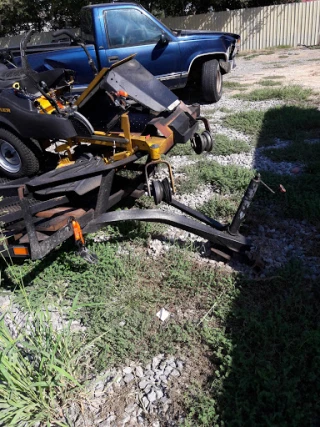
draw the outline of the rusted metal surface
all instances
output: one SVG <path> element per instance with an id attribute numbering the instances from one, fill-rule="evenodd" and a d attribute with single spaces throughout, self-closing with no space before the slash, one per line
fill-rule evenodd
<path id="1" fill-rule="evenodd" d="M 69 218 L 72 217 L 77 218 L 77 219 L 82 217 L 86 212 L 84 209 L 78 209 L 76 210 L 72 210 L 66 213 L 53 218 L 39 225 L 36 225 L 36 230 L 39 231 L 54 232 L 60 229 L 66 225 L 67 225 Z"/>

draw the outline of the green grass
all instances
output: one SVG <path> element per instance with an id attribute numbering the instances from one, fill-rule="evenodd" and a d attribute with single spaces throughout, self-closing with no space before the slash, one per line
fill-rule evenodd
<path id="1" fill-rule="evenodd" d="M 277 49 L 289 49 L 293 47 L 290 45 L 279 45 L 274 47 Z"/>
<path id="2" fill-rule="evenodd" d="M 320 294 L 316 283 L 304 278 L 301 263 L 292 263 L 282 270 L 273 272 L 272 277 L 257 281 L 230 274 L 224 275 L 208 265 L 201 265 L 193 260 L 191 252 L 174 247 L 168 254 L 155 261 L 146 260 L 136 247 L 124 247 L 122 253 L 118 253 L 118 246 L 112 243 L 98 245 L 100 254 L 105 258 L 110 258 L 109 271 L 104 261 L 97 266 L 87 265 L 81 273 L 82 263 L 71 256 L 62 260 L 60 255 L 50 258 L 45 268 L 41 268 L 30 285 L 29 294 L 36 298 L 47 292 L 47 298 L 59 299 L 65 306 L 76 291 L 78 296 L 77 303 L 82 321 L 87 328 L 86 335 L 93 337 L 100 336 L 96 348 L 96 372 L 128 358 L 132 360 L 148 360 L 160 351 L 187 356 L 196 363 L 199 350 L 203 351 L 202 357 L 209 357 L 213 368 L 203 384 L 189 384 L 184 400 L 185 426 L 244 425 L 249 418 L 252 425 L 303 425 L 302 420 L 312 421 L 319 413 L 319 386 L 317 376 L 320 366 L 320 337 L 317 326 Z M 168 307 L 174 315 L 164 327 L 155 317 L 155 312 L 163 306 Z M 42 407 L 28 413 L 31 419 L 57 421 L 56 413 L 45 419 Z M 63 390 L 68 390 L 69 384 L 73 384 L 67 375 L 60 372 L 55 380 L 63 382 Z M 184 312 L 189 309 L 198 315 L 194 320 L 177 316 L 177 308 Z M 73 369 L 77 364 L 75 354 L 71 352 L 72 363 L 69 376 L 75 375 Z M 72 392 L 61 400 L 67 404 L 74 398 Z M 51 353 L 57 342 L 47 338 Z M 53 401 L 61 396 L 57 387 L 52 396 Z M 63 285 L 58 271 L 70 271 L 63 278 Z M 42 345 L 36 356 L 40 358 L 46 347 Z M 105 281 L 101 283 L 102 274 L 97 273 L 102 268 L 106 276 Z M 16 356 L 12 355 L 13 366 L 16 373 Z M 28 393 L 32 394 L 34 387 L 28 383 Z M 78 385 L 71 390 L 80 395 Z M 132 277 L 130 283 L 125 277 L 125 272 Z M 87 306 L 88 299 L 92 305 L 96 300 L 96 307 Z M 50 330 L 50 334 L 57 340 L 55 333 Z M 72 275 L 76 276 L 78 280 L 71 281 Z M 23 383 L 29 376 L 23 375 Z M 53 353 L 60 361 L 59 354 Z M 112 269 L 111 259 L 115 265 Z"/>
<path id="3" fill-rule="evenodd" d="M 271 76 L 265 77 L 263 78 L 268 80 L 271 79 L 278 79 L 285 78 L 285 76 L 281 75 L 273 75 Z"/>
<path id="4" fill-rule="evenodd" d="M 222 271 L 194 256 L 195 247 L 180 242 L 156 258 L 149 256 L 150 237 L 164 234 L 165 226 L 129 221 L 103 230 L 110 240 L 104 243 L 93 243 L 94 236 L 87 236 L 89 249 L 99 255 L 97 265 L 89 265 L 74 255 L 72 243 L 68 242 L 41 261 L 18 263 L 13 266 L 1 265 L 2 286 L 14 293 L 15 302 L 33 315 L 29 336 L 22 332 L 16 341 L 0 321 L 0 425 L 33 427 L 38 420 L 43 425 L 63 425 L 60 407 L 67 408 L 72 402 L 81 400 L 86 384 L 87 372 L 96 374 L 112 366 L 121 366 L 129 360 L 145 363 L 160 353 L 184 356 L 199 375 L 192 383 L 188 382 L 183 403 L 175 396 L 186 415 L 185 426 L 274 426 L 285 427 L 311 425 L 320 417 L 320 384 L 318 380 L 320 365 L 320 336 L 318 327 L 320 296 L 318 283 L 306 277 L 301 260 L 291 262 L 281 270 L 272 272 L 272 276 L 252 279 Z M 320 137 L 320 113 L 315 107 L 287 105 L 265 111 L 248 111 L 228 115 L 224 120 L 224 125 L 249 135 L 261 146 L 271 144 L 275 138 L 291 141 L 288 146 L 280 149 L 270 148 L 264 153 L 275 161 L 303 161 L 306 167 L 302 174 L 288 176 L 265 172 L 262 179 L 276 191 L 281 183 L 287 192 L 271 194 L 261 185 L 250 211 L 247 223 L 274 225 L 268 209 L 272 209 L 277 220 L 292 218 L 309 221 L 319 227 L 320 205 L 320 144 L 307 144 L 304 139 Z M 230 220 L 254 172 L 240 167 L 220 165 L 205 156 L 198 163 L 179 169 L 187 176 L 178 183 L 179 192 L 197 192 L 202 184 L 211 184 L 216 195 L 198 208 L 206 215 L 226 221 Z M 250 150 L 248 143 L 218 134 L 213 154 L 226 155 Z M 67 320 L 66 330 L 58 332 L 51 325 L 47 308 L 50 304 L 59 308 Z M 69 326 L 74 318 L 86 328 L 84 334 L 70 334 Z M 189 144 L 176 146 L 170 155 L 185 155 L 193 152 Z M 158 321 L 156 314 L 164 306 L 173 315 L 164 323 Z M 150 198 L 142 197 L 135 206 L 153 208 L 154 204 Z"/>
<path id="5" fill-rule="evenodd" d="M 186 156 L 186 155 L 190 156 L 194 156 L 195 154 L 195 153 L 191 146 L 190 141 L 186 142 L 188 143 L 182 144 L 176 144 L 172 149 L 167 155 L 168 157 L 175 156 Z"/>
<path id="6" fill-rule="evenodd" d="M 244 152 L 248 152 L 252 149 L 251 148 L 248 143 L 242 140 L 238 139 L 231 139 L 225 135 L 223 134 L 216 134 L 215 137 L 215 143 L 212 152 L 212 154 L 217 155 L 222 155 L 224 156 L 232 154 L 236 154 Z"/>
<path id="7" fill-rule="evenodd" d="M 277 88 L 256 89 L 248 93 L 244 93 L 233 95 L 234 99 L 235 98 L 241 99 L 249 101 L 258 101 L 269 100 L 273 99 L 280 100 L 287 102 L 299 102 L 306 101 L 313 93 L 312 89 L 304 88 L 298 85 L 291 85 L 283 87 Z"/>
<path id="8" fill-rule="evenodd" d="M 272 144 L 275 138 L 287 140 L 301 140 L 318 137 L 320 129 L 320 113 L 316 108 L 292 106 L 282 106 L 284 107 L 272 108 L 266 111 L 259 111 L 255 110 L 242 112 L 227 116 L 224 120 L 225 125 L 251 136 L 255 139 L 256 144 L 259 146 Z"/>
<path id="9" fill-rule="evenodd" d="M 180 193 L 190 193 L 196 191 L 201 185 L 210 184 L 217 190 L 223 193 L 233 194 L 237 194 L 243 191 L 247 186 L 254 173 L 253 171 L 244 168 L 233 166 L 223 166 L 213 161 L 200 161 L 193 165 L 183 167 L 179 170 L 187 175 L 187 180 L 180 180 L 178 183 Z"/>
<path id="10" fill-rule="evenodd" d="M 268 55 L 274 54 L 275 52 L 274 50 L 270 50 L 266 49 L 267 50 L 254 51 L 253 50 L 251 54 L 249 54 L 245 52 L 240 54 L 239 56 L 241 56 L 246 60 L 250 60 L 259 57 L 259 56 Z"/>
<path id="11" fill-rule="evenodd" d="M 236 90 L 244 90 L 248 88 L 249 86 L 250 85 L 240 83 L 235 81 L 224 81 L 223 85 L 225 89 Z"/>
<path id="12" fill-rule="evenodd" d="M 250 60 L 256 58 L 260 56 L 260 54 L 256 53 L 254 54 L 250 54 L 249 56 L 247 53 L 244 57 L 243 55 L 243 59 L 248 60 Z"/>
<path id="13" fill-rule="evenodd" d="M 292 262 L 286 268 L 273 272 L 272 276 L 261 281 L 241 279 L 233 286 L 226 286 L 225 293 L 202 327 L 203 344 L 209 346 L 213 354 L 211 360 L 215 370 L 206 387 L 198 388 L 195 384 L 186 398 L 186 404 L 189 409 L 186 425 L 191 426 L 196 425 L 209 427 L 214 425 L 289 426 L 312 425 L 320 414 L 320 385 L 316 378 L 320 367 L 320 336 L 318 325 L 320 295 L 317 282 L 305 279 L 300 262 Z"/>
<path id="14" fill-rule="evenodd" d="M 320 162 L 317 160 L 310 165 L 306 172 L 298 176 L 286 175 L 280 175 L 268 172 L 263 172 L 263 180 L 272 188 L 277 191 L 275 196 L 264 188 L 259 189 L 257 196 L 257 200 L 264 200 L 266 207 L 269 203 L 277 211 L 279 216 L 287 218 L 292 218 L 300 220 L 306 220 L 319 226 L 320 210 Z M 280 183 L 285 187 L 287 193 L 281 193 L 278 191 Z"/>
<path id="15" fill-rule="evenodd" d="M 242 140 L 238 139 L 229 139 L 226 135 L 220 134 L 213 134 L 215 142 L 211 153 L 215 155 L 225 155 L 235 154 L 243 152 L 250 152 L 251 148 L 248 143 Z M 185 156 L 187 155 L 197 160 L 199 159 L 199 155 L 195 154 L 189 142 L 186 144 L 178 144 L 165 156 L 169 159 L 173 156 Z"/>
<path id="16" fill-rule="evenodd" d="M 224 113 L 231 113 L 232 111 L 232 110 L 226 107 L 220 107 L 220 109 L 219 110 Z"/>
<path id="17" fill-rule="evenodd" d="M 8 426 L 34 426 L 38 421 L 42 425 L 48 425 L 67 426 L 63 417 L 63 411 L 74 401 L 79 400 L 79 395 L 83 390 L 83 386 L 79 383 L 85 378 L 86 364 L 90 365 L 90 349 L 81 343 L 77 344 L 70 329 L 71 321 L 65 325 L 65 329 L 59 332 L 53 327 L 48 310 L 44 306 L 34 312 L 29 308 L 24 310 L 26 317 L 26 323 L 20 332 L 17 323 L 18 335 L 13 336 L 6 326 L 2 315 L 0 322 L 0 424 Z M 72 305 L 70 310 L 71 317 L 76 305 Z"/>
<path id="18" fill-rule="evenodd" d="M 282 82 L 272 80 L 264 79 L 259 82 L 259 85 L 264 86 L 273 86 L 282 85 Z"/>
<path id="19" fill-rule="evenodd" d="M 318 162 L 320 158 L 320 138 L 318 143 L 311 143 L 300 141 L 296 141 L 289 143 L 286 147 L 278 148 L 274 148 L 270 147 L 264 151 L 264 154 L 272 160 L 278 161 L 301 162 L 308 165 L 311 167 L 314 162 Z"/>
<path id="20" fill-rule="evenodd" d="M 70 302 L 76 295 L 80 309 L 76 312 L 86 329 L 86 337 L 82 344 L 101 337 L 96 343 L 94 366 L 97 372 L 116 363 L 123 363 L 126 358 L 144 361 L 161 352 L 165 352 L 175 354 L 180 347 L 187 346 L 196 338 L 195 328 L 186 320 L 170 321 L 164 327 L 155 315 L 161 307 L 174 307 L 179 299 L 192 306 L 198 301 L 204 310 L 208 309 L 206 297 L 220 289 L 219 274 L 215 274 L 210 268 L 201 268 L 194 263 L 188 251 L 174 247 L 164 256 L 156 260 L 146 257 L 147 249 L 136 243 L 123 242 L 121 247 L 116 243 L 102 243 L 90 248 L 100 257 L 97 265 L 88 265 L 81 259 L 69 253 L 61 253 L 49 256 L 45 261 L 45 265 L 38 263 L 27 263 L 23 268 L 23 279 L 28 288 L 28 299 L 33 310 L 42 307 L 44 300 L 48 303 L 59 301 L 62 309 L 67 313 Z M 8 272 L 12 277 L 14 269 L 20 268 L 16 266 Z M 23 303 L 17 290 L 17 301 Z"/>
<path id="21" fill-rule="evenodd" d="M 223 218 L 223 222 L 230 222 L 232 219 L 236 211 L 240 201 L 241 197 L 237 196 L 229 197 L 217 197 L 217 196 L 210 199 L 198 208 L 199 211 L 212 218 Z"/>

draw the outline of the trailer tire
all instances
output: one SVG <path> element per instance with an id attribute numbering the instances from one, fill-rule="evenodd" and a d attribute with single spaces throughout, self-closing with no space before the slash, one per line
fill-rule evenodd
<path id="1" fill-rule="evenodd" d="M 24 141 L 6 129 L 0 128 L 0 174 L 13 180 L 14 179 L 26 176 L 31 176 L 38 173 L 40 166 L 40 161 L 42 153 L 41 147 L 37 141 L 28 139 Z"/>
<path id="2" fill-rule="evenodd" d="M 223 79 L 220 68 L 218 60 L 212 59 L 203 63 L 202 68 L 201 82 L 202 88 L 202 92 L 204 100 L 209 103 L 214 103 L 218 102 L 221 98 L 222 94 L 223 83 Z"/>

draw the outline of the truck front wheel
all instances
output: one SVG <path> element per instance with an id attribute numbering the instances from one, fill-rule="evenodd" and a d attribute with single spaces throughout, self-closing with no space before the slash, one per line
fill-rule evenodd
<path id="1" fill-rule="evenodd" d="M 214 103 L 219 101 L 222 95 L 223 80 L 218 60 L 212 59 L 203 63 L 202 68 L 201 82 L 203 98 L 204 98 L 206 102 L 210 103 Z"/>
<path id="2" fill-rule="evenodd" d="M 39 170 L 40 164 L 41 150 L 39 146 L 37 146 L 36 141 L 30 140 L 25 142 L 9 131 L 0 128 L 0 174 L 11 179 L 35 175 Z"/>

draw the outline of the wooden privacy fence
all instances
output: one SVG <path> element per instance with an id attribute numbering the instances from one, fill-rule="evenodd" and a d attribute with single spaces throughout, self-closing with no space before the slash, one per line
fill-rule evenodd
<path id="1" fill-rule="evenodd" d="M 181 29 L 193 29 L 229 32 L 240 34 L 241 38 L 241 50 L 252 50 L 285 45 L 293 46 L 302 45 L 312 46 L 320 44 L 320 0 L 301 3 L 294 3 L 228 11 L 218 12 L 180 17 L 169 17 L 162 20 L 164 24 L 170 28 Z"/>

